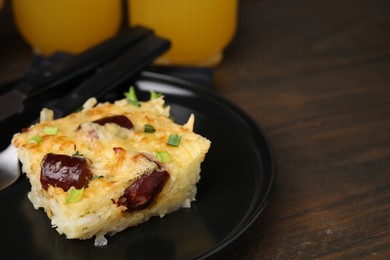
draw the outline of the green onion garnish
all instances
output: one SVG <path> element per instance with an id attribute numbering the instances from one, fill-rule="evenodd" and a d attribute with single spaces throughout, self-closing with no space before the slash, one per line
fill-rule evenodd
<path id="1" fill-rule="evenodd" d="M 144 127 L 144 132 L 147 133 L 153 133 L 157 130 L 150 124 L 145 124 Z"/>
<path id="2" fill-rule="evenodd" d="M 158 93 L 152 90 L 148 91 L 150 92 L 150 100 L 156 99 L 162 96 L 162 94 L 160 93 Z"/>
<path id="3" fill-rule="evenodd" d="M 168 139 L 167 144 L 171 146 L 175 146 L 175 147 L 179 146 L 181 140 L 181 136 L 180 136 L 176 134 L 171 134 Z"/>
<path id="4" fill-rule="evenodd" d="M 129 103 L 135 106 L 140 106 L 140 104 L 136 95 L 136 94 L 135 90 L 133 86 L 130 86 L 129 91 L 124 93 L 125 96 L 128 102 Z"/>
<path id="5" fill-rule="evenodd" d="M 39 135 L 34 135 L 33 137 L 29 139 L 28 143 L 31 143 L 38 144 L 42 141 L 42 137 Z"/>
<path id="6" fill-rule="evenodd" d="M 71 203 L 80 201 L 82 199 L 84 191 L 84 188 L 79 189 L 71 188 L 68 192 L 67 198 L 66 199 L 66 203 Z"/>
<path id="7" fill-rule="evenodd" d="M 92 179 L 97 179 L 104 178 L 104 176 L 100 175 L 98 176 L 93 176 Z"/>
<path id="8" fill-rule="evenodd" d="M 157 158 L 158 158 L 160 162 L 164 163 L 169 162 L 171 161 L 171 157 L 170 156 L 167 152 L 163 151 L 161 152 L 156 152 Z"/>
<path id="9" fill-rule="evenodd" d="M 72 157 L 83 157 L 83 154 L 78 151 L 76 151 L 73 155 L 72 153 Z"/>
<path id="10" fill-rule="evenodd" d="M 44 130 L 43 130 L 45 134 L 50 135 L 54 135 L 58 133 L 59 128 L 54 126 L 48 126 L 44 127 Z"/>

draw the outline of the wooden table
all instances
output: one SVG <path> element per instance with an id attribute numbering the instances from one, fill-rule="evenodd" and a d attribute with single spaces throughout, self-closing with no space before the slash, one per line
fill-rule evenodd
<path id="1" fill-rule="evenodd" d="M 339 0 L 299 1 L 249 1 L 241 1 L 239 26 L 236 38 L 226 52 L 224 63 L 215 72 L 215 90 L 246 110 L 262 128 L 271 141 L 277 160 L 277 179 L 273 194 L 265 211 L 253 228 L 230 253 L 231 259 L 314 259 L 318 258 L 339 259 L 370 258 L 379 259 L 390 258 L 390 2 L 362 0 L 352 1 Z"/>
<path id="2" fill-rule="evenodd" d="M 390 2 L 386 0 L 316 0 L 289 1 L 285 0 L 240 0 L 238 33 L 226 51 L 223 63 L 215 69 L 215 91 L 244 109 L 261 127 L 270 140 L 277 159 L 277 178 L 273 193 L 265 210 L 253 227 L 238 242 L 225 257 L 231 259 L 314 259 L 318 258 L 339 259 L 371 258 L 378 259 L 390 258 Z M 1 35 L 0 68 L 0 82 L 5 82 L 22 73 L 29 64 L 31 53 L 18 37 L 7 31 Z"/>

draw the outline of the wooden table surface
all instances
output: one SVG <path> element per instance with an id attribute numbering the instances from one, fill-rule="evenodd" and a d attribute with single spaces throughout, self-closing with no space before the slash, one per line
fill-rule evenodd
<path id="1" fill-rule="evenodd" d="M 214 90 L 241 107 L 257 122 L 271 142 L 277 161 L 277 178 L 272 195 L 263 213 L 254 225 L 227 254 L 227 259 L 345 259 L 366 258 L 381 259 L 390 258 L 390 0 L 316 0 L 289 1 L 285 0 L 240 0 L 238 32 L 226 51 L 223 63 L 214 70 Z M 27 67 L 32 56 L 27 46 L 10 31 L 4 30 L 0 36 L 0 84 L 20 75 Z"/>
<path id="2" fill-rule="evenodd" d="M 216 91 L 236 103 L 249 113 L 262 128 L 271 141 L 277 160 L 277 179 L 269 204 L 256 224 L 232 251 L 230 256 L 235 259 L 314 259 L 318 258 L 341 259 L 367 258 L 390 259 L 390 1 L 368 0 L 347 1 L 343 0 L 307 0 L 297 1 L 277 0 L 271 1 L 254 0 L 241 2 L 238 32 L 234 41 L 227 51 L 224 62 L 216 71 L 215 79 Z"/>

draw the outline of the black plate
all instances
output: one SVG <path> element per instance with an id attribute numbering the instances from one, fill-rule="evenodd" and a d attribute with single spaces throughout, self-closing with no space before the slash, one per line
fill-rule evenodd
<path id="1" fill-rule="evenodd" d="M 173 78 L 151 73 L 145 73 L 135 82 L 139 99 L 146 101 L 149 97 L 148 89 L 163 93 L 167 102 L 171 107 L 171 113 L 176 122 L 185 123 L 191 113 L 195 114 L 195 131 L 211 140 L 212 144 L 209 152 L 202 166 L 201 180 L 198 186 L 197 200 L 192 205 L 191 209 L 183 209 L 161 218 L 153 218 L 148 222 L 124 231 L 108 238 L 108 246 L 101 248 L 94 247 L 92 239 L 83 241 L 77 240 L 68 240 L 51 228 L 50 222 L 43 210 L 34 210 L 27 196 L 30 186 L 24 175 L 14 186 L 0 192 L 1 255 L 19 259 L 178 259 L 208 258 L 221 255 L 252 225 L 264 208 L 271 191 L 275 179 L 274 162 L 269 146 L 261 131 L 248 116 L 235 106 L 205 88 L 194 86 L 186 82 Z M 122 98 L 122 88 L 117 93 L 109 95 L 106 99 Z"/>

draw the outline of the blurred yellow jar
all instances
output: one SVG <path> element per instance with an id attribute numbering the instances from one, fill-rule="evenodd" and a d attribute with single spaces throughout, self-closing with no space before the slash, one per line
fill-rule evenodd
<path id="1" fill-rule="evenodd" d="M 20 32 L 27 42 L 32 45 L 36 53 L 44 55 L 49 55 L 57 51 L 64 51 L 76 54 L 116 34 L 119 28 L 122 19 L 121 0 L 13 0 L 12 2 L 15 21 Z"/>
<path id="2" fill-rule="evenodd" d="M 224 49 L 231 41 L 236 31 L 237 15 L 237 8 L 238 0 L 128 0 L 129 25 L 143 25 L 154 29 L 156 34 L 167 38 L 172 41 L 172 46 L 170 50 L 156 62 L 163 64 L 178 64 L 208 66 L 216 66 L 222 59 Z"/>

